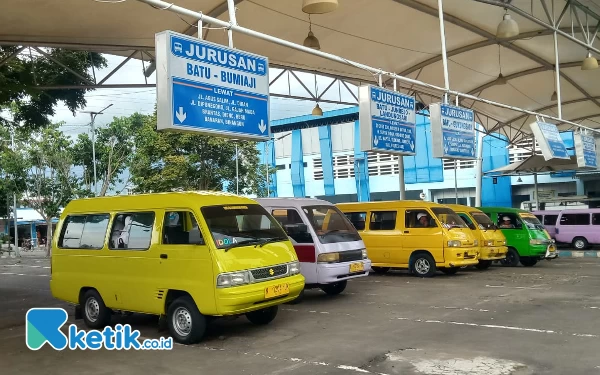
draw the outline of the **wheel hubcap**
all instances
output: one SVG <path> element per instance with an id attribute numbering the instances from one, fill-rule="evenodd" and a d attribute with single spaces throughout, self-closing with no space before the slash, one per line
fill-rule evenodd
<path id="1" fill-rule="evenodd" d="M 430 265 L 428 261 L 425 259 L 421 259 L 423 258 L 419 259 L 415 262 L 415 270 L 420 274 L 424 274 L 428 273 L 430 269 Z"/>
<path id="2" fill-rule="evenodd" d="M 188 310 L 182 307 L 178 307 L 173 315 L 172 321 L 174 329 L 178 335 L 182 336 L 186 336 L 190 334 L 192 325 L 192 320 L 191 315 Z"/>
<path id="3" fill-rule="evenodd" d="M 584 244 L 582 240 L 577 240 L 575 243 L 575 247 L 579 249 L 583 248 L 584 246 Z"/>
<path id="4" fill-rule="evenodd" d="M 91 298 L 87 300 L 85 307 L 85 312 L 87 317 L 89 321 L 93 322 L 97 321 L 99 316 L 100 308 L 98 301 L 94 298 Z"/>

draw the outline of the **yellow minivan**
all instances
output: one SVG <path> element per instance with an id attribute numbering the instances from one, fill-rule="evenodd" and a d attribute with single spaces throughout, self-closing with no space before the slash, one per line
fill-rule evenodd
<path id="1" fill-rule="evenodd" d="M 412 274 L 422 277 L 432 277 L 438 269 L 447 274 L 454 274 L 463 266 L 478 265 L 479 242 L 461 218 L 452 209 L 439 204 L 421 201 L 379 201 L 375 202 L 345 203 L 336 205 L 345 214 L 358 230 L 366 246 L 368 256 L 372 263 L 372 270 L 377 273 L 385 273 L 391 268 L 407 268 Z"/>
<path id="2" fill-rule="evenodd" d="M 506 245 L 506 239 L 503 233 L 496 226 L 484 212 L 476 208 L 462 205 L 452 204 L 445 204 L 457 213 L 474 233 L 479 241 L 480 249 L 479 263 L 475 267 L 479 269 L 487 269 L 495 261 L 501 261 L 506 258 L 508 248 Z"/>
<path id="3" fill-rule="evenodd" d="M 97 329 L 109 324 L 113 312 L 136 312 L 164 316 L 169 330 L 176 342 L 187 344 L 200 341 L 206 331 L 207 317 L 244 315 L 254 324 L 267 324 L 275 318 L 279 305 L 297 299 L 305 283 L 295 251 L 288 237 L 276 220 L 254 200 L 220 192 L 175 192 L 80 199 L 69 202 L 61 215 L 52 244 L 51 273 L 51 292 L 54 297 L 76 305 L 76 314 L 88 327 Z"/>

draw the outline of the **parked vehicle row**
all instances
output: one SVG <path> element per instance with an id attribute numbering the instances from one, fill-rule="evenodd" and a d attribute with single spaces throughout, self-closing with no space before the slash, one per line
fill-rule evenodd
<path id="1" fill-rule="evenodd" d="M 554 252 L 548 235 L 534 215 L 509 209 L 477 208 L 456 205 L 450 206 L 421 201 L 370 202 L 333 205 L 326 201 L 304 198 L 267 198 L 254 200 L 226 193 L 210 192 L 179 192 L 81 199 L 70 201 L 61 215 L 52 243 L 51 276 L 50 287 L 54 297 L 76 306 L 76 318 L 82 318 L 88 327 L 98 329 L 110 323 L 111 314 L 135 312 L 158 315 L 165 320 L 171 335 L 178 343 L 190 344 L 202 339 L 211 318 L 244 315 L 254 324 L 268 324 L 276 317 L 279 304 L 299 302 L 305 289 L 318 288 L 330 295 L 343 293 L 349 279 L 367 277 L 371 270 L 382 274 L 392 268 L 407 269 L 416 276 L 431 277 L 439 270 L 447 274 L 455 274 L 461 267 L 472 266 L 485 269 L 494 261 L 531 266 L 542 257 L 550 258 Z M 499 229 L 496 224 L 508 216 L 512 221 L 513 229 Z"/>
<path id="2" fill-rule="evenodd" d="M 583 250 L 591 246 L 600 244 L 600 208 L 592 208 L 590 209 L 571 209 L 559 211 L 534 211 L 533 213 L 543 224 L 545 228 L 556 241 L 557 243 L 570 244 L 577 250 Z"/>

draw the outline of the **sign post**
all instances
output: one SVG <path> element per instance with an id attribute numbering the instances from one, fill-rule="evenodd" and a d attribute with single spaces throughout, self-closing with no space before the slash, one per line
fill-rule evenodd
<path id="1" fill-rule="evenodd" d="M 415 98 L 393 91 L 370 85 L 359 87 L 359 117 L 361 133 L 360 137 L 361 151 L 374 151 L 400 155 L 416 155 L 416 121 Z"/>
<path id="2" fill-rule="evenodd" d="M 269 121 L 269 93 L 268 58 L 237 50 L 170 31 L 156 34 L 157 102 L 158 130 L 184 131 L 230 138 L 265 141 L 270 138 Z"/>
<path id="3" fill-rule="evenodd" d="M 580 133 L 576 133 L 578 134 L 574 134 L 574 141 L 578 167 L 581 168 L 598 169 L 596 150 L 596 142 L 594 138 Z"/>
<path id="4" fill-rule="evenodd" d="M 475 159 L 476 137 L 474 114 L 472 110 L 468 109 L 441 103 L 432 103 L 430 106 L 430 114 L 433 148 L 433 156 L 437 158 L 462 159 Z"/>
<path id="5" fill-rule="evenodd" d="M 570 159 L 565 145 L 556 126 L 557 125 L 543 122 L 537 121 L 529 125 L 532 131 L 534 136 L 537 141 L 545 160 L 556 159 Z"/>

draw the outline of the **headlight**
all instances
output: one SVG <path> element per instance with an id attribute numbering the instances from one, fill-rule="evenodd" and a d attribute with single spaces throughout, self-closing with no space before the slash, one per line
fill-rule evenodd
<path id="1" fill-rule="evenodd" d="M 479 242 L 476 238 L 474 241 L 474 246 L 479 246 Z"/>
<path id="2" fill-rule="evenodd" d="M 297 262 L 293 262 L 289 263 L 288 267 L 290 276 L 299 274 L 300 272 L 300 263 L 296 261 Z"/>
<path id="3" fill-rule="evenodd" d="M 317 260 L 318 263 L 338 263 L 339 261 L 339 253 L 335 252 L 336 253 L 323 253 L 318 255 Z"/>
<path id="4" fill-rule="evenodd" d="M 529 241 L 530 245 L 543 245 L 547 243 L 549 241 L 542 239 L 532 239 Z"/>
<path id="5" fill-rule="evenodd" d="M 503 245 L 506 245 L 507 243 L 505 239 L 503 242 Z"/>
<path id="6" fill-rule="evenodd" d="M 451 240 L 447 242 L 448 246 L 449 247 L 461 247 L 461 241 L 457 240 Z"/>
<path id="7" fill-rule="evenodd" d="M 486 240 L 484 243 L 485 246 L 494 246 L 494 241 L 492 240 Z"/>
<path id="8" fill-rule="evenodd" d="M 368 257 L 368 255 L 366 249 L 363 249 L 362 252 L 362 257 L 363 259 L 367 259 Z"/>
<path id="9" fill-rule="evenodd" d="M 236 272 L 225 273 L 218 275 L 217 280 L 217 287 L 229 287 L 242 285 L 250 283 L 250 276 L 248 271 L 238 271 Z"/>

